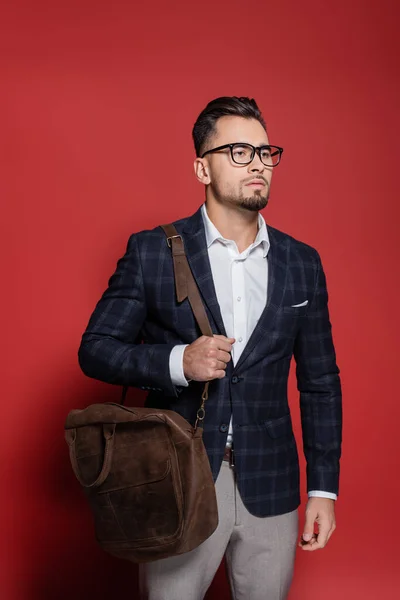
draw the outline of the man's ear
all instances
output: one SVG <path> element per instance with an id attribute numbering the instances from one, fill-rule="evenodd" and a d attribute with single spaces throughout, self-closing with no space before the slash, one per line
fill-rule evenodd
<path id="1" fill-rule="evenodd" d="M 205 185 L 209 184 L 211 180 L 207 160 L 199 158 L 196 158 L 194 162 L 194 169 L 197 180 L 201 183 Z"/>

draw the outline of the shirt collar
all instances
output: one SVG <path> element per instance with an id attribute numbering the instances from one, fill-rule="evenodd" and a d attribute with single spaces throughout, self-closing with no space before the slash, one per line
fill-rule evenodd
<path id="1" fill-rule="evenodd" d="M 204 223 L 207 248 L 208 248 L 217 240 L 226 241 L 226 238 L 224 238 L 209 218 L 205 203 L 202 204 L 201 211 Z M 253 243 L 253 249 L 262 243 L 263 249 L 263 256 L 266 257 L 270 246 L 269 238 L 265 220 L 259 212 L 258 217 L 258 232 L 255 240 Z"/>

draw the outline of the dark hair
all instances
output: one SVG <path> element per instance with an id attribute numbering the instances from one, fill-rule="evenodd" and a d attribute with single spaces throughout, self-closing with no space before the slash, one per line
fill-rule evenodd
<path id="1" fill-rule="evenodd" d="M 196 156 L 200 156 L 203 152 L 207 141 L 216 131 L 216 123 L 218 119 L 224 116 L 236 116 L 258 120 L 266 131 L 266 125 L 264 120 L 255 100 L 247 97 L 239 97 L 233 96 L 231 97 L 220 97 L 210 101 L 198 117 L 193 128 L 192 133 L 196 154 Z"/>

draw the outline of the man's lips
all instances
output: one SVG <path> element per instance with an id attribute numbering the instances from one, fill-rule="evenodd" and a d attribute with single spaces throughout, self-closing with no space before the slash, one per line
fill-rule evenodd
<path id="1" fill-rule="evenodd" d="M 259 180 L 253 180 L 246 184 L 246 186 L 260 186 L 264 187 L 266 185 L 264 181 L 257 179 Z"/>

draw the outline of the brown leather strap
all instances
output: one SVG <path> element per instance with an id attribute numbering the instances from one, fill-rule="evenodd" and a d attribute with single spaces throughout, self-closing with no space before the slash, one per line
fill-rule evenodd
<path id="1" fill-rule="evenodd" d="M 167 236 L 167 242 L 172 249 L 174 268 L 177 301 L 181 302 L 188 297 L 192 309 L 201 331 L 203 335 L 213 337 L 213 333 L 196 283 L 194 279 L 186 257 L 182 238 L 172 224 L 161 225 Z"/>
<path id="2" fill-rule="evenodd" d="M 167 237 L 167 244 L 171 247 L 173 260 L 176 294 L 178 303 L 188 298 L 198 324 L 203 335 L 213 337 L 213 332 L 209 321 L 196 283 L 193 276 L 188 262 L 186 256 L 182 237 L 178 233 L 174 225 L 171 224 L 161 225 Z M 195 428 L 198 426 L 198 422 L 204 420 L 205 414 L 204 404 L 208 397 L 208 390 L 210 382 L 206 382 L 202 396 L 202 403 L 197 413 Z M 128 386 L 123 386 L 121 404 L 124 404 Z"/>
<path id="3" fill-rule="evenodd" d="M 75 440 L 76 442 L 76 428 L 65 430 L 65 438 L 68 443 L 71 463 L 74 472 L 81 485 L 85 488 L 99 487 L 109 475 L 111 467 L 114 447 L 116 423 L 103 423 L 103 434 L 105 441 L 105 449 L 103 463 L 101 471 L 97 478 L 91 483 L 87 483 L 82 477 L 80 471 L 76 453 Z"/>
<path id="4" fill-rule="evenodd" d="M 191 271 L 185 253 L 183 239 L 172 224 L 162 225 L 161 226 L 166 234 L 168 244 L 172 249 L 177 300 L 181 303 L 187 296 L 192 309 L 201 331 L 203 335 L 213 337 L 213 332 L 204 307 L 198 288 Z M 208 393 L 210 382 L 206 381 L 202 395 L 202 402 L 197 412 L 195 427 L 197 429 L 199 422 L 204 420 L 205 416 L 205 403 L 208 398 Z"/>

